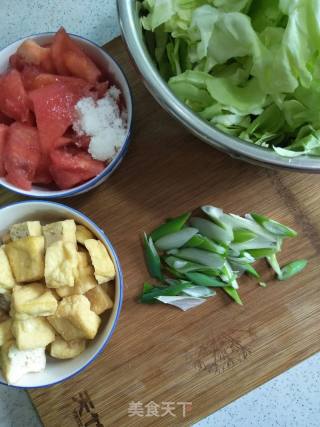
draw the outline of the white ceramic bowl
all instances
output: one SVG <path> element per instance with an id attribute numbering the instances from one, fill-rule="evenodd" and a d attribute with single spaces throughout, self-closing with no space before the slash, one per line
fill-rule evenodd
<path id="1" fill-rule="evenodd" d="M 103 69 L 107 70 L 109 75 L 113 77 L 115 83 L 121 91 L 126 105 L 128 116 L 128 130 L 125 142 L 114 158 L 101 173 L 94 178 L 80 185 L 67 190 L 52 190 L 42 186 L 33 186 L 31 190 L 27 191 L 19 188 L 11 184 L 3 177 L 0 178 L 0 186 L 17 193 L 35 198 L 43 198 L 45 199 L 69 197 L 84 193 L 99 185 L 105 181 L 120 164 L 127 151 L 131 136 L 132 124 L 132 116 L 133 112 L 131 91 L 125 75 L 118 63 L 107 53 L 92 41 L 76 35 L 69 34 L 97 64 Z M 25 40 L 30 39 L 34 40 L 41 45 L 45 45 L 50 43 L 55 33 L 41 33 L 23 38 L 11 44 L 0 51 L 0 73 L 4 72 L 8 69 L 10 56 L 15 53 L 17 49 Z"/>
<path id="2" fill-rule="evenodd" d="M 123 277 L 118 257 L 110 241 L 101 229 L 85 215 L 78 211 L 59 203 L 42 201 L 25 201 L 16 203 L 0 208 L 0 236 L 6 233 L 11 225 L 15 223 L 27 220 L 39 220 L 44 223 L 64 219 L 74 219 L 76 222 L 85 226 L 99 239 L 105 244 L 114 263 L 116 271 L 114 305 L 112 311 L 107 311 L 104 316 L 97 335 L 94 340 L 89 341 L 85 351 L 74 359 L 66 360 L 56 360 L 47 355 L 47 365 L 45 371 L 38 373 L 31 373 L 24 376 L 13 387 L 28 388 L 47 387 L 66 380 L 76 375 L 86 368 L 104 349 L 111 337 L 116 327 L 120 313 L 123 295 Z M 7 384 L 0 372 L 0 383 Z"/>

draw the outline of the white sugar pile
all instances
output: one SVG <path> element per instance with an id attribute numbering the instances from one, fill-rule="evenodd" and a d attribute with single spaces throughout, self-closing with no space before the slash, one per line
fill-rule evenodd
<path id="1" fill-rule="evenodd" d="M 76 105 L 76 112 L 77 118 L 73 125 L 73 129 L 80 135 L 87 135 L 91 137 L 88 151 L 94 159 L 104 161 L 112 159 L 122 146 L 126 140 L 127 130 L 126 112 L 119 113 L 118 100 L 121 92 L 115 86 L 111 86 L 104 97 L 96 101 L 90 97 L 82 98 Z"/>

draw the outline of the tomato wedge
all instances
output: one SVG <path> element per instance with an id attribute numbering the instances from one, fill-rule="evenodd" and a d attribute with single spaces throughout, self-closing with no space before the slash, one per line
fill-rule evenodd
<path id="1" fill-rule="evenodd" d="M 51 54 L 55 67 L 60 75 L 68 76 L 69 75 L 83 79 L 90 83 L 95 84 L 101 76 L 102 74 L 98 67 L 96 65 L 70 37 L 66 32 L 64 28 L 60 28 L 54 37 L 51 47 Z"/>
<path id="2" fill-rule="evenodd" d="M 4 156 L 4 167 L 7 173 L 6 179 L 14 185 L 25 190 L 30 190 L 31 188 L 40 159 L 40 149 L 38 132 L 36 128 L 16 122 L 10 126 L 7 141 L 5 145 L 3 156 Z"/>
<path id="3" fill-rule="evenodd" d="M 75 106 L 81 97 L 80 93 L 72 88 L 68 85 L 61 83 L 55 83 L 30 92 L 29 97 L 33 103 L 35 115 L 40 137 L 40 141 L 43 153 L 46 154 L 53 148 L 56 140 L 62 136 L 73 122 Z"/>
<path id="4" fill-rule="evenodd" d="M 100 161 L 95 160 L 86 152 L 75 147 L 70 147 L 63 147 L 53 150 L 50 154 L 51 164 L 50 171 L 55 181 L 59 188 L 64 189 L 71 188 L 97 176 L 105 167 L 105 163 Z"/>
<path id="5" fill-rule="evenodd" d="M 30 122 L 30 117 L 29 102 L 27 94 L 24 88 L 22 80 L 21 75 L 17 70 L 13 69 L 4 75 L 0 79 L 0 111 L 7 116 L 18 121 L 23 122 Z"/>

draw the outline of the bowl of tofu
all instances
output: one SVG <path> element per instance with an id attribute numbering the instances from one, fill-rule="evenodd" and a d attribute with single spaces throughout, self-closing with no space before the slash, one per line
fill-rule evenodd
<path id="1" fill-rule="evenodd" d="M 38 200 L 14 203 L 0 208 L 0 383 L 23 388 L 47 387 L 66 380 L 80 373 L 102 352 L 115 330 L 121 310 L 123 291 L 123 277 L 118 257 L 111 243 L 105 234 L 97 225 L 81 212 L 59 203 Z"/>

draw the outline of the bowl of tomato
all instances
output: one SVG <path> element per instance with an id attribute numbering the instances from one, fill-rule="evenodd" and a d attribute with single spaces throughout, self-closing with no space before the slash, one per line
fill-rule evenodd
<path id="1" fill-rule="evenodd" d="M 130 140 L 132 121 L 132 98 L 129 84 L 123 71 L 114 59 L 104 50 L 91 41 L 79 36 L 69 34 L 62 28 L 56 33 L 44 33 L 24 38 L 13 43 L 0 52 L 0 186 L 23 195 L 41 198 L 69 197 L 86 192 L 104 182 L 119 165 L 127 151 Z"/>

